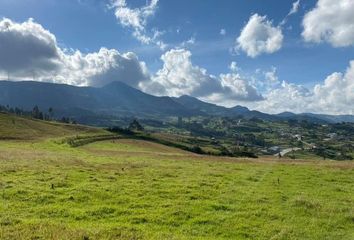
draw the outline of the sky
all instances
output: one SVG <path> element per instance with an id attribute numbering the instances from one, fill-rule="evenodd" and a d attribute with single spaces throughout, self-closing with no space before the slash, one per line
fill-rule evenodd
<path id="1" fill-rule="evenodd" d="M 153 95 L 162 96 L 173 96 L 190 95 L 205 101 L 229 107 L 240 105 L 269 113 L 289 111 L 297 113 L 306 112 L 333 114 L 354 114 L 354 0 L 219 0 L 181 0 L 177 1 L 159 0 L 0 0 L 0 79 L 43 81 L 81 86 L 101 87 L 113 81 L 120 81 Z"/>

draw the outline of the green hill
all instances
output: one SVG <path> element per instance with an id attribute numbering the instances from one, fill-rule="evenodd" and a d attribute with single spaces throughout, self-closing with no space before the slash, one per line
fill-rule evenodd
<path id="1" fill-rule="evenodd" d="M 70 136 L 78 134 L 101 134 L 106 132 L 102 129 L 79 125 L 65 124 L 54 122 L 43 121 L 39 120 L 22 117 L 17 116 L 5 113 L 0 113 L 0 139 L 9 139 L 28 140 L 41 139 L 51 137 L 55 138 L 59 137 Z"/>

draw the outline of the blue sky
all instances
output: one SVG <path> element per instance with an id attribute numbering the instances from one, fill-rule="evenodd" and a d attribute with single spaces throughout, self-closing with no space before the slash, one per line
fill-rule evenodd
<path id="1" fill-rule="evenodd" d="M 338 113 L 354 113 L 350 106 L 352 80 L 345 76 L 351 69 L 350 64 L 354 57 L 354 34 L 348 32 L 345 39 L 331 39 L 331 36 L 322 36 L 324 32 L 333 29 L 335 25 L 323 26 L 326 17 L 321 11 L 331 7 L 328 0 L 300 0 L 295 11 L 286 18 L 286 24 L 281 24 L 293 7 L 295 0 L 221 0 L 183 0 L 175 1 L 163 0 L 157 1 L 146 18 L 139 15 L 142 24 L 141 28 L 132 25 L 133 22 L 123 23 L 125 15 L 117 16 L 117 9 L 142 11 L 144 7 L 151 5 L 152 1 L 140 0 L 112 1 L 96 0 L 0 0 L 0 17 L 10 19 L 13 23 L 22 24 L 32 17 L 34 22 L 50 32 L 56 39 L 56 45 L 64 52 L 71 54 L 66 49 L 79 50 L 82 55 L 99 52 L 102 47 L 116 50 L 121 54 L 128 52 L 134 53 L 140 62 L 144 62 L 146 69 L 141 70 L 143 75 L 147 70 L 149 77 L 155 79 L 153 84 L 143 84 L 134 82 L 133 86 L 157 95 L 180 95 L 184 91 L 170 90 L 172 86 L 177 88 L 182 86 L 166 78 L 175 78 L 176 82 L 192 79 L 181 87 L 186 89 L 186 93 L 208 101 L 228 106 L 239 103 L 255 109 L 273 112 L 272 108 L 278 106 L 280 110 L 291 110 L 293 106 L 281 106 L 273 101 L 268 107 L 260 106 L 276 90 L 283 88 L 283 92 L 292 90 L 286 89 L 287 84 L 296 88 L 306 88 L 303 98 L 314 94 L 314 86 L 326 87 L 324 81 L 335 72 L 343 73 L 342 80 L 350 95 L 337 106 L 322 106 L 319 112 Z M 241 36 L 241 32 L 255 14 L 259 17 L 258 23 L 280 34 L 282 38 L 272 50 L 261 51 L 254 56 L 250 56 L 237 40 Z M 195 78 L 208 78 L 198 83 L 217 87 L 212 81 L 221 81 L 228 73 L 230 79 L 242 78 L 246 83 L 235 82 L 245 89 L 254 86 L 258 94 L 237 96 L 239 90 L 232 90 L 234 86 L 222 85 L 223 90 L 212 92 L 187 88 L 188 84 L 197 84 Z M 181 56 L 186 52 L 190 53 L 183 56 L 190 65 L 187 70 L 182 67 L 174 71 L 186 71 L 186 76 L 182 80 L 175 76 L 165 76 L 167 60 L 174 61 L 177 55 Z M 349 0 L 340 0 L 344 5 L 335 11 L 341 16 L 335 24 L 343 24 L 343 29 L 354 28 L 354 17 L 344 18 L 353 7 L 354 3 Z M 321 32 L 304 37 L 304 18 L 310 11 L 314 12 L 307 25 Z M 261 31 L 252 33 L 252 37 L 258 37 L 262 40 L 271 39 L 273 33 L 266 35 Z M 148 43 L 138 39 L 133 32 L 137 32 L 152 39 L 155 32 L 159 34 Z M 273 71 L 277 84 L 267 84 L 266 73 Z M 317 106 L 307 109 L 296 103 L 295 111 L 316 111 Z M 234 61 L 237 65 L 237 70 L 230 70 L 230 65 Z M 166 45 L 162 48 L 157 41 Z M 165 61 L 160 58 L 166 54 Z M 170 89 L 161 91 L 161 87 Z M 318 101 L 315 98 L 308 101 Z M 315 39 L 320 35 L 320 39 Z M 295 91 L 300 92 L 304 89 Z"/>

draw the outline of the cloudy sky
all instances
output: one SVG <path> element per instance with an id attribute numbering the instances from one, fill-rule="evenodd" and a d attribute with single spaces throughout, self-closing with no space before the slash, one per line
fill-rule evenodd
<path id="1" fill-rule="evenodd" d="M 219 1 L 213 0 L 65 0 L 0 0 L 0 79 L 44 81 L 82 86 L 100 87 L 113 81 L 121 81 L 154 95 L 178 96 L 187 94 L 206 101 L 226 106 L 240 105 L 270 113 L 278 113 L 283 111 L 340 114 L 354 114 L 354 0 L 223 0 Z"/>

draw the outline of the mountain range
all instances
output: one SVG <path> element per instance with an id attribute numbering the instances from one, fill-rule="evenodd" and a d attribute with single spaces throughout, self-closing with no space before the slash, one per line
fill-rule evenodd
<path id="1" fill-rule="evenodd" d="M 121 82 L 113 82 L 101 88 L 89 87 L 80 87 L 62 84 L 58 84 L 32 81 L 0 81 L 0 105 L 21 108 L 25 110 L 30 110 L 36 105 L 42 110 L 53 108 L 56 117 L 60 117 L 64 116 L 74 118 L 82 122 L 95 125 L 99 124 L 98 118 L 136 117 L 141 118 L 162 119 L 174 116 L 190 117 L 193 116 L 222 116 L 229 117 L 242 116 L 245 118 L 257 118 L 265 120 L 276 120 L 287 119 L 306 120 L 319 123 L 354 122 L 354 115 L 329 115 L 308 113 L 298 114 L 287 112 L 276 114 L 269 114 L 251 110 L 242 106 L 237 106 L 229 108 L 205 102 L 193 97 L 185 95 L 180 97 L 159 97 L 148 94 L 127 85 Z"/>

